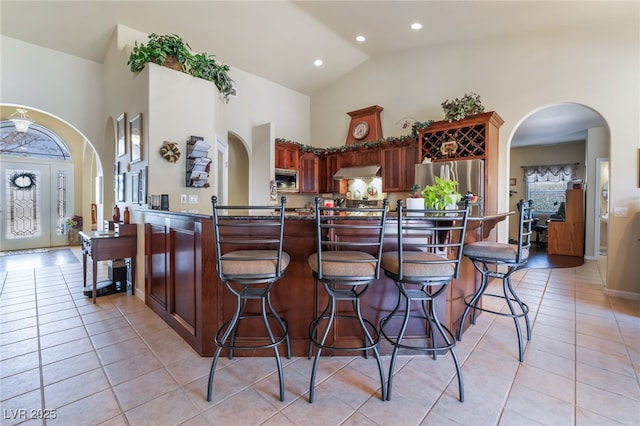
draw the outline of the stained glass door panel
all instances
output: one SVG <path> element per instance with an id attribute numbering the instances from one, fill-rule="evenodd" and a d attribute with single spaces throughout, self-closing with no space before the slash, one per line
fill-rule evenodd
<path id="1" fill-rule="evenodd" d="M 1 192 L 2 196 L 0 211 L 0 242 L 2 251 L 47 247 L 51 247 L 51 237 L 52 223 L 55 223 L 55 212 L 52 216 L 50 166 L 34 164 L 10 163 L 4 161 L 0 169 L 2 180 Z"/>

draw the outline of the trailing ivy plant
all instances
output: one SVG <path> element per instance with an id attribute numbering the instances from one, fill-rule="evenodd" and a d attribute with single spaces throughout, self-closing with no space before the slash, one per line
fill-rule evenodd
<path id="1" fill-rule="evenodd" d="M 461 99 L 457 98 L 453 100 L 445 100 L 441 105 L 445 114 L 445 119 L 450 122 L 454 121 L 458 121 L 470 115 L 478 114 L 484 112 L 484 107 L 481 102 L 478 94 L 472 92 L 471 94 L 465 94 Z"/>
<path id="2" fill-rule="evenodd" d="M 168 56 L 174 56 L 181 65 L 181 71 L 186 72 L 187 62 L 191 59 L 192 55 L 190 46 L 177 35 L 160 35 L 153 33 L 148 36 L 149 39 L 146 45 L 141 43 L 135 42 L 134 47 L 127 63 L 130 67 L 130 70 L 135 73 L 140 72 L 148 62 L 153 62 L 161 66 Z"/>
<path id="3" fill-rule="evenodd" d="M 189 72 L 192 76 L 204 79 L 213 82 L 219 90 L 224 98 L 225 102 L 228 102 L 231 93 L 233 89 L 234 81 L 229 77 L 228 73 L 230 69 L 229 65 L 216 62 L 214 55 L 210 55 L 206 53 L 193 54 L 188 62 L 189 68 Z"/>
<path id="4" fill-rule="evenodd" d="M 206 53 L 193 53 L 189 45 L 177 35 L 159 35 L 152 32 L 146 45 L 135 42 L 134 47 L 127 63 L 131 71 L 135 73 L 142 71 L 147 62 L 152 62 L 162 66 L 168 57 L 175 57 L 180 65 L 180 71 L 214 83 L 223 97 L 225 102 L 229 102 L 229 97 L 233 89 L 234 82 L 229 76 L 230 67 L 215 60 L 214 56 Z"/>

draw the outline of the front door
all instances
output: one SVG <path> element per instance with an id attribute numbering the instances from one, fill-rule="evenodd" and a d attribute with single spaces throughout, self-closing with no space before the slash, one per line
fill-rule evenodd
<path id="1" fill-rule="evenodd" d="M 30 161 L 22 162 L 18 160 L 6 161 L 4 158 L 0 166 L 0 175 L 2 182 L 0 189 L 0 250 L 4 251 L 51 247 L 68 244 L 64 222 L 66 217 L 72 216 L 73 208 L 73 168 L 71 163 L 50 161 L 49 164 Z"/>

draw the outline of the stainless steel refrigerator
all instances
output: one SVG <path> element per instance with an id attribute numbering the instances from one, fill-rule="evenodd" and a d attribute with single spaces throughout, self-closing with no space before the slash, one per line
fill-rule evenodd
<path id="1" fill-rule="evenodd" d="M 415 179 L 417 184 L 422 188 L 428 185 L 435 183 L 435 176 L 442 178 L 448 178 L 459 182 L 458 192 L 463 196 L 470 192 L 479 197 L 478 202 L 470 204 L 470 216 L 482 216 L 484 212 L 484 160 L 478 159 L 471 159 L 469 160 L 460 160 L 428 163 L 415 165 Z"/>

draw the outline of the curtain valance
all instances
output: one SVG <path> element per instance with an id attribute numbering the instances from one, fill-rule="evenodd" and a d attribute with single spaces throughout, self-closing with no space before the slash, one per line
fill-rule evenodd
<path id="1" fill-rule="evenodd" d="M 524 172 L 524 179 L 526 183 L 537 182 L 555 182 L 570 181 L 576 179 L 576 175 L 578 163 L 573 163 L 571 164 L 547 165 L 527 166 L 523 166 Z"/>

